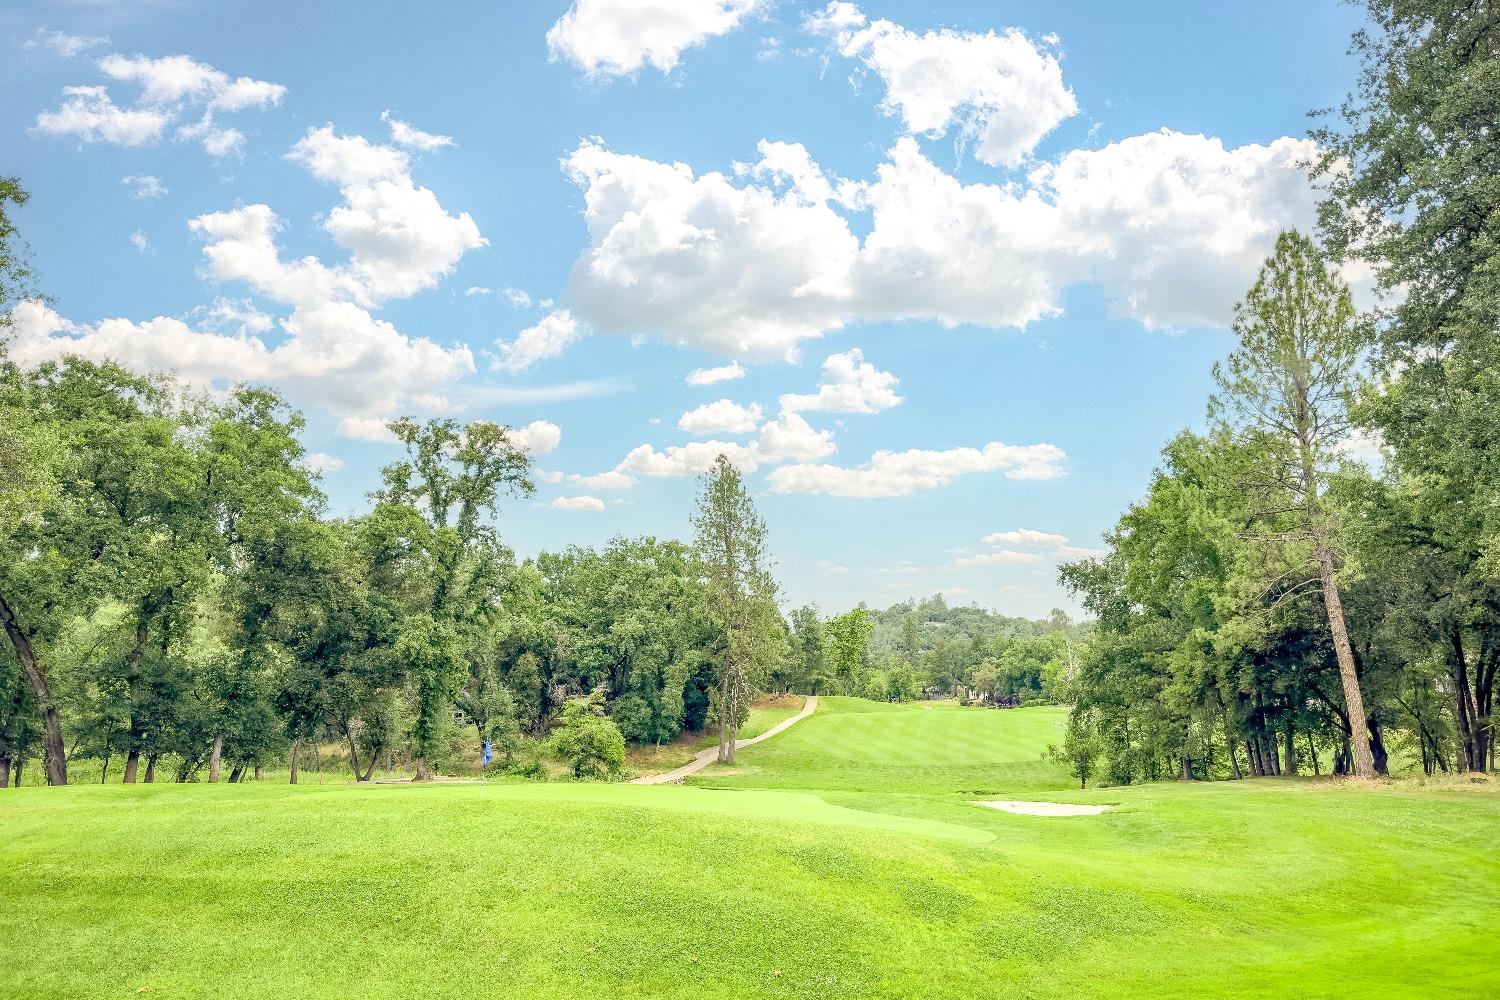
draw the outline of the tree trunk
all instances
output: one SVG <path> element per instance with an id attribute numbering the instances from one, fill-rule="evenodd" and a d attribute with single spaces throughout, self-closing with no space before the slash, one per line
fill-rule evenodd
<path id="1" fill-rule="evenodd" d="M 1180 755 L 1180 779 L 1186 781 L 1190 781 L 1194 780 L 1191 758 L 1186 755 Z"/>
<path id="2" fill-rule="evenodd" d="M 1284 760 L 1283 771 L 1288 776 L 1295 776 L 1297 772 L 1297 764 L 1294 740 L 1295 731 L 1290 712 L 1285 718 L 1284 735 Z"/>
<path id="3" fill-rule="evenodd" d="M 415 758 L 415 774 L 412 780 L 415 782 L 424 782 L 432 780 L 432 775 L 429 773 L 425 756 L 420 755 Z"/>
<path id="4" fill-rule="evenodd" d="M 0 594 L 0 621 L 11 641 L 17 656 L 35 694 L 44 719 L 44 767 L 49 785 L 67 785 L 66 753 L 59 717 L 45 672 L 35 653 L 28 636 L 20 626 L 13 611 Z"/>
<path id="5" fill-rule="evenodd" d="M 1314 742 L 1312 730 L 1310 730 L 1306 733 L 1309 750 L 1309 756 L 1314 772 L 1315 776 L 1320 775 L 1320 766 L 1317 753 Z"/>
<path id="6" fill-rule="evenodd" d="M 126 784 L 136 784 L 140 753 L 138 748 L 132 744 L 128 752 L 122 780 Z"/>
<path id="7" fill-rule="evenodd" d="M 726 653 L 722 671 L 720 698 L 720 721 L 717 763 L 728 763 L 732 758 L 732 738 L 730 734 L 729 711 L 732 665 L 732 653 Z"/>
<path id="8" fill-rule="evenodd" d="M 157 755 L 153 754 L 147 756 L 147 764 L 144 779 L 144 783 L 154 783 L 156 763 L 157 763 Z"/>
<path id="9" fill-rule="evenodd" d="M 1481 750 L 1478 737 L 1479 719 L 1470 684 L 1467 658 L 1464 650 L 1461 630 L 1455 626 L 1449 634 L 1454 655 L 1452 672 L 1455 688 L 1456 712 L 1460 747 L 1459 766 L 1460 771 L 1475 770 L 1481 771 L 1485 769 L 1486 762 Z"/>
<path id="10" fill-rule="evenodd" d="M 372 780 L 373 772 L 376 767 L 378 759 L 378 753 L 372 753 L 369 760 L 368 765 L 362 778 L 358 779 L 367 783 Z"/>
<path id="11" fill-rule="evenodd" d="M 256 764 L 253 769 L 253 780 L 258 782 L 263 780 L 263 768 L 258 764 Z"/>
<path id="12" fill-rule="evenodd" d="M 25 763 L 25 756 L 15 758 L 13 786 L 17 788 L 21 787 L 24 767 Z"/>
<path id="13" fill-rule="evenodd" d="M 219 781 L 220 775 L 223 740 L 222 735 L 218 735 L 214 739 L 209 760 L 209 783 L 215 783 Z"/>
<path id="14" fill-rule="evenodd" d="M 101 770 L 101 778 L 100 783 L 103 784 L 107 783 L 107 772 L 111 757 L 107 752 L 103 758 Z"/>
<path id="15" fill-rule="evenodd" d="M 1371 717 L 1368 721 L 1368 730 L 1370 734 L 1369 746 L 1375 771 L 1382 776 L 1388 776 L 1388 754 L 1383 741 L 1382 729 L 1377 718 Z"/>
<path id="16" fill-rule="evenodd" d="M 7 787 L 10 779 L 11 769 L 11 758 L 8 756 L 0 756 L 0 789 Z"/>
<path id="17" fill-rule="evenodd" d="M 294 785 L 298 783 L 298 775 L 300 740 L 293 740 L 291 746 L 289 759 L 290 773 L 290 784 Z"/>
<path id="18" fill-rule="evenodd" d="M 136 783 L 141 744 L 144 738 L 144 726 L 138 708 L 140 697 L 140 666 L 149 636 L 149 612 L 138 617 L 135 641 L 127 660 L 127 694 L 129 715 L 127 741 L 127 758 L 122 783 L 131 784 Z"/>
<path id="19" fill-rule="evenodd" d="M 233 784 L 240 783 L 244 775 L 245 767 L 244 763 L 237 763 L 232 768 L 228 781 Z"/>
<path id="20" fill-rule="evenodd" d="M 1316 543 L 1325 607 L 1338 663 L 1348 716 L 1352 725 L 1356 718 L 1362 726 L 1368 718 L 1356 671 L 1352 649 L 1347 630 L 1340 592 L 1335 577 L 1332 551 L 1326 540 L 1320 537 Z M 1350 742 L 1355 776 L 1371 778 L 1377 774 L 1370 746 L 1365 733 L 1352 733 Z"/>
<path id="21" fill-rule="evenodd" d="M 359 757 L 356 744 L 349 726 L 348 720 L 344 720 L 343 727 L 350 752 L 351 766 L 354 777 L 357 782 L 365 779 L 361 778 L 361 769 Z"/>

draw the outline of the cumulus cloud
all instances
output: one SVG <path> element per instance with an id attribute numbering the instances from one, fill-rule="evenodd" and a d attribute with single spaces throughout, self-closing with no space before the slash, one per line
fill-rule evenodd
<path id="1" fill-rule="evenodd" d="M 735 361 L 727 365 L 716 367 L 695 369 L 687 374 L 684 380 L 688 385 L 699 386 L 714 384 L 720 382 L 741 379 L 747 374 L 746 370 Z"/>
<path id="2" fill-rule="evenodd" d="M 138 85 L 140 93 L 133 107 L 119 108 L 104 86 L 75 86 L 64 88 L 64 101 L 58 109 L 38 114 L 34 129 L 55 136 L 134 147 L 158 141 L 170 125 L 178 125 L 174 135 L 180 140 L 199 142 L 209 154 L 221 157 L 242 147 L 244 136 L 239 130 L 219 125 L 216 116 L 254 108 L 265 108 L 279 104 L 287 93 L 284 86 L 246 76 L 231 78 L 228 74 L 183 55 L 153 58 L 140 55 L 129 57 L 116 53 L 104 57 L 96 65 L 111 80 Z M 193 111 L 200 112 L 196 120 L 183 121 Z"/>
<path id="3" fill-rule="evenodd" d="M 72 137 L 86 143 L 103 142 L 124 146 L 138 146 L 157 141 L 171 120 L 171 116 L 159 110 L 148 108 L 123 109 L 115 105 L 105 88 L 97 86 L 71 86 L 63 88 L 64 102 L 56 110 L 40 112 L 33 127 L 39 132 L 60 137 Z"/>
<path id="4" fill-rule="evenodd" d="M 424 151 L 428 151 L 454 145 L 452 137 L 430 133 L 414 127 L 406 122 L 394 117 L 389 109 L 382 112 L 381 119 L 389 126 L 392 141 L 399 145 Z"/>
<path id="5" fill-rule="evenodd" d="M 733 30 L 747 15 L 767 5 L 770 0 L 576 0 L 545 35 L 551 59 L 566 59 L 590 76 L 602 77 L 630 75 L 646 64 L 666 74 L 678 64 L 682 51 Z"/>
<path id="6" fill-rule="evenodd" d="M 471 351 L 463 344 L 448 346 L 405 334 L 370 312 L 381 304 L 430 287 L 452 270 L 464 252 L 485 242 L 468 214 L 449 215 L 431 191 L 413 183 L 405 153 L 324 127 L 311 130 L 289 155 L 319 178 L 338 184 L 344 201 L 324 216 L 323 227 L 348 256 L 344 262 L 328 263 L 316 257 L 284 259 L 276 240 L 283 224 L 269 205 L 255 204 L 192 218 L 189 229 L 202 240 L 207 278 L 223 282 L 240 282 L 286 310 L 275 320 L 246 301 L 219 300 L 211 310 L 190 313 L 195 325 L 164 316 L 143 322 L 109 318 L 92 325 L 71 323 L 41 303 L 24 303 L 15 310 L 17 350 L 33 361 L 67 352 L 115 359 L 133 368 L 174 370 L 194 383 L 214 385 L 230 381 L 265 381 L 281 386 L 294 400 L 329 410 L 339 417 L 341 433 L 370 440 L 390 440 L 384 422 L 398 413 L 452 409 L 449 386 L 475 369 Z M 201 83 L 205 75 L 188 65 L 148 82 L 162 98 L 205 91 L 226 108 L 254 100 L 255 88 Z"/>
<path id="7" fill-rule="evenodd" d="M 1086 280 L 1101 283 L 1115 313 L 1157 328 L 1223 324 L 1280 230 L 1313 222 L 1316 198 L 1301 164 L 1315 153 L 1310 141 L 1287 138 L 1228 149 L 1216 138 L 1162 130 L 1089 150 L 1075 150 L 1033 169 L 1022 184 L 964 183 L 932 163 L 911 137 L 898 140 L 869 181 L 851 185 L 764 143 L 762 161 L 732 176 L 610 151 L 599 140 L 587 140 L 563 161 L 567 174 L 583 190 L 589 243 L 572 268 L 565 299 L 576 318 L 601 332 L 644 335 L 741 359 L 796 358 L 800 342 L 855 322 L 906 319 L 1017 328 L 1061 312 L 1063 289 Z"/>
<path id="8" fill-rule="evenodd" d="M 993 441 L 980 449 L 965 447 L 939 451 L 916 449 L 901 452 L 877 451 L 864 466 L 853 468 L 821 464 L 795 464 L 774 469 L 767 478 L 774 493 L 821 493 L 844 497 L 892 497 L 944 486 L 960 476 L 978 472 L 1003 471 L 1008 479 L 1049 479 L 1064 474 L 1058 464 L 1066 457 L 1062 450 L 1050 444 L 1016 446 Z"/>
<path id="9" fill-rule="evenodd" d="M 552 506 L 557 509 L 568 511 L 603 511 L 605 506 L 602 500 L 588 495 L 581 495 L 572 497 L 559 497 L 553 500 Z"/>
<path id="10" fill-rule="evenodd" d="M 495 368 L 510 371 L 521 371 L 542 360 L 559 356 L 583 332 L 577 322 L 566 309 L 550 313 L 532 326 L 522 330 L 512 342 L 496 342 L 499 353 L 494 363 Z"/>
<path id="11" fill-rule="evenodd" d="M 824 380 L 813 394 L 785 394 L 780 399 L 780 407 L 787 412 L 818 411 L 849 413 L 874 413 L 898 405 L 903 399 L 893 391 L 900 380 L 893 374 L 879 370 L 864 360 L 861 349 L 856 348 L 829 356 L 823 363 Z"/>
<path id="12" fill-rule="evenodd" d="M 678 421 L 679 429 L 695 434 L 730 433 L 739 434 L 753 432 L 762 420 L 763 410 L 759 404 L 742 405 L 726 398 L 694 408 L 684 413 Z"/>
<path id="13" fill-rule="evenodd" d="M 121 183 L 132 187 L 131 196 L 137 199 L 151 199 L 163 196 L 169 192 L 158 178 L 152 175 L 129 175 L 121 178 Z"/>
<path id="14" fill-rule="evenodd" d="M 635 485 L 635 479 L 626 473 L 613 470 L 591 475 L 581 475 L 571 474 L 566 477 L 570 481 L 588 489 L 614 490 L 629 489 Z"/>
<path id="15" fill-rule="evenodd" d="M 512 287 L 506 287 L 501 293 L 511 305 L 522 308 L 531 306 L 532 302 L 531 296 L 523 290 Z"/>
<path id="16" fill-rule="evenodd" d="M 315 473 L 319 474 L 344 467 L 345 463 L 340 458 L 324 452 L 314 452 L 306 455 L 302 461 L 303 467 Z"/>
<path id="17" fill-rule="evenodd" d="M 982 541 L 994 545 L 1001 545 L 1005 544 L 1035 546 L 1059 546 L 1068 543 L 1068 536 L 1023 528 L 1011 530 L 994 532 L 984 536 Z"/>
<path id="18" fill-rule="evenodd" d="M 154 251 L 146 235 L 140 229 L 130 233 L 129 240 L 134 247 L 141 253 L 148 253 Z"/>
<path id="19" fill-rule="evenodd" d="M 535 420 L 523 427 L 512 427 L 509 431 L 509 437 L 513 443 L 533 455 L 547 454 L 554 450 L 561 441 L 561 430 L 556 424 L 545 420 Z"/>
<path id="20" fill-rule="evenodd" d="M 1048 39 L 1034 40 L 1016 28 L 980 33 L 939 30 L 918 34 L 884 18 L 870 23 L 853 3 L 832 3 L 807 19 L 808 29 L 831 36 L 838 51 L 878 75 L 885 87 L 884 109 L 901 118 L 908 132 L 937 137 L 956 126 L 964 142 L 973 142 L 976 157 L 989 165 L 1019 165 L 1048 133 L 1079 110 L 1073 94 L 1064 82 L 1056 47 Z"/>

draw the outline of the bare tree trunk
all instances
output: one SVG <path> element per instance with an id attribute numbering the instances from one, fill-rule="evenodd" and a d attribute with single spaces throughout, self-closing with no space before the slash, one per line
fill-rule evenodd
<path id="1" fill-rule="evenodd" d="M 425 756 L 420 755 L 415 758 L 415 774 L 413 780 L 415 782 L 424 782 L 432 780 L 432 776 L 428 770 L 427 764 Z"/>
<path id="2" fill-rule="evenodd" d="M 10 779 L 12 759 L 8 756 L 0 756 L 0 789 L 7 787 Z"/>
<path id="3" fill-rule="evenodd" d="M 290 773 L 290 784 L 298 784 L 299 753 L 300 749 L 300 740 L 292 740 L 289 759 Z"/>
<path id="4" fill-rule="evenodd" d="M 16 758 L 14 765 L 14 775 L 13 786 L 17 788 L 21 787 L 24 767 L 25 763 L 25 756 Z"/>
<path id="5" fill-rule="evenodd" d="M 732 758 L 732 737 L 730 733 L 729 710 L 733 657 L 732 652 L 727 652 L 722 670 L 719 711 L 720 717 L 718 752 L 717 759 L 718 763 L 728 763 Z"/>
<path id="6" fill-rule="evenodd" d="M 4 598 L 0 595 L 0 619 L 14 647 L 18 659 L 33 689 L 44 718 L 44 767 L 49 785 L 67 785 L 66 754 L 59 717 L 45 672 L 35 653 L 28 636 L 21 628 L 13 611 Z"/>
<path id="7" fill-rule="evenodd" d="M 144 735 L 142 722 L 138 708 L 140 697 L 140 666 L 149 636 L 149 617 L 138 618 L 135 640 L 127 661 L 127 694 L 129 706 L 127 758 L 122 783 L 131 784 L 136 783 L 141 743 Z"/>
<path id="8" fill-rule="evenodd" d="M 156 763 L 158 758 L 156 754 L 152 754 L 147 756 L 147 764 L 144 779 L 144 783 L 154 783 Z"/>
<path id="9" fill-rule="evenodd" d="M 256 764 L 253 769 L 253 780 L 258 782 L 263 780 L 264 775 L 262 767 L 258 764 Z"/>
<path id="10" fill-rule="evenodd" d="M 1316 543 L 1324 601 L 1339 667 L 1348 716 L 1352 727 L 1356 718 L 1363 729 L 1368 718 L 1356 671 L 1352 649 L 1347 631 L 1339 587 L 1335 578 L 1332 551 L 1326 540 L 1320 537 Z M 1375 778 L 1376 771 L 1367 733 L 1351 732 L 1350 744 L 1356 777 Z"/>
<path id="11" fill-rule="evenodd" d="M 209 783 L 215 783 L 219 781 L 220 775 L 223 740 L 222 735 L 217 735 L 214 740 L 209 760 Z"/>

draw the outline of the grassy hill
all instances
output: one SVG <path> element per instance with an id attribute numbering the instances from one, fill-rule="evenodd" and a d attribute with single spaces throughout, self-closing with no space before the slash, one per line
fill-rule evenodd
<path id="1" fill-rule="evenodd" d="M 1041 753 L 1062 722 L 1056 709 L 998 711 L 825 699 L 817 714 L 686 788 L 588 784 L 317 787 L 203 785 L 24 789 L 0 795 L 0 932 L 9 956 L 0 965 L 0 997 L 182 997 L 696 997 L 1191 997 L 1480 996 L 1500 991 L 1493 944 L 1500 875 L 1490 847 L 1500 819 L 1500 796 L 1487 787 L 1406 783 L 1374 788 L 1277 780 L 1078 791 Z M 972 805 L 973 798 L 1003 796 L 1114 803 L 1105 815 L 1059 819 L 1010 815 Z"/>

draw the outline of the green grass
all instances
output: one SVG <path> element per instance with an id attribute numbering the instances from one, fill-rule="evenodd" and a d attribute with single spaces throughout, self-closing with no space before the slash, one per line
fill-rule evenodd
<path id="1" fill-rule="evenodd" d="M 939 998 L 1020 997 L 1473 997 L 1500 994 L 1493 920 L 1500 907 L 1500 793 L 1456 782 L 1359 787 L 1305 779 L 1078 790 L 1040 752 L 1058 737 L 1058 710 L 993 711 L 824 699 L 817 714 L 686 787 L 583 784 L 317 787 L 203 785 L 26 789 L 0 794 L 0 998 L 126 997 L 149 985 L 153 997 Z M 1115 803 L 1106 815 L 1060 819 L 1015 816 L 971 805 L 977 795 Z"/>

